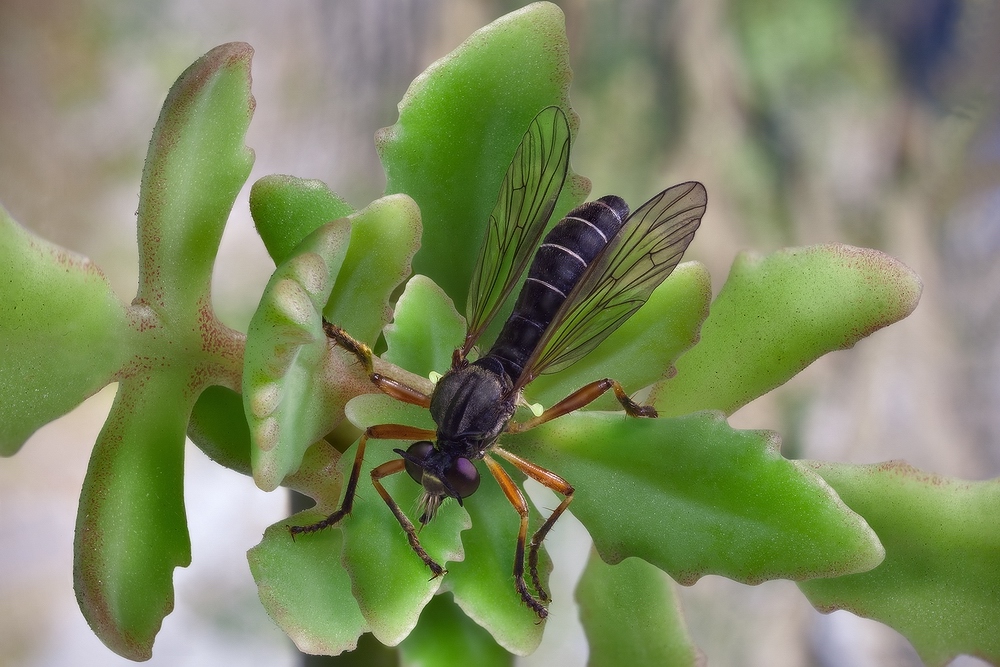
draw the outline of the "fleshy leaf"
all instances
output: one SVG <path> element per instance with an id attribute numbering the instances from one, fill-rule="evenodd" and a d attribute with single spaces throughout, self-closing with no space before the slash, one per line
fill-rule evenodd
<path id="1" fill-rule="evenodd" d="M 338 507 L 343 483 L 343 478 L 338 469 L 342 454 L 326 440 L 320 440 L 305 451 L 299 471 L 284 480 L 283 485 L 313 499 L 316 503 L 312 510 L 328 515 Z"/>
<path id="2" fill-rule="evenodd" d="M 281 264 L 286 261 L 298 244 L 321 225 L 346 216 L 354 212 L 353 208 L 326 186 L 322 181 L 302 179 L 284 175 L 269 175 L 258 180 L 252 185 L 249 200 L 251 214 L 258 232 L 275 264 Z"/>
<path id="3" fill-rule="evenodd" d="M 77 598 L 84 615 L 97 635 L 114 651 L 133 660 L 147 660 L 163 617 L 173 609 L 172 569 L 190 564 L 190 547 L 183 500 L 183 448 L 190 401 L 185 395 L 186 376 L 160 376 L 122 381 L 110 414 L 93 451 L 82 490 L 76 528 L 74 575 Z"/>
<path id="4" fill-rule="evenodd" d="M 118 653 L 136 660 L 149 659 L 156 631 L 173 604 L 172 571 L 190 561 L 190 545 L 184 516 L 182 468 L 185 430 L 196 398 L 210 385 L 238 388 L 244 337 L 219 322 L 211 308 L 211 272 L 222 230 L 235 199 L 252 166 L 253 153 L 242 143 L 253 111 L 249 72 L 252 48 L 236 43 L 215 48 L 183 72 L 168 94 L 152 137 L 143 176 L 138 213 L 140 269 L 139 295 L 127 309 L 131 341 L 122 341 L 130 355 L 120 372 L 119 394 L 93 453 L 81 496 L 75 546 L 74 575 L 78 602 L 88 622 L 103 642 Z"/>
<path id="5" fill-rule="evenodd" d="M 248 559 L 263 605 L 271 617 L 293 640 L 302 652 L 322 654 L 337 654 L 355 649 L 359 636 L 368 629 L 351 591 L 350 580 L 341 562 L 342 536 L 339 528 L 333 528 L 292 539 L 288 526 L 312 524 L 328 515 L 338 506 L 344 479 L 336 467 L 342 455 L 325 441 L 320 441 L 306 451 L 299 471 L 284 480 L 285 485 L 316 500 L 316 506 L 270 526 L 259 544 L 248 552 Z"/>
<path id="6" fill-rule="evenodd" d="M 342 349 L 332 350 L 322 327 L 322 313 L 364 341 L 373 342 L 389 317 L 383 313 L 391 292 L 409 269 L 409 260 L 419 243 L 420 215 L 410 198 L 399 195 L 383 198 L 350 217 L 325 224 L 309 235 L 274 273 L 250 325 L 243 378 L 246 413 L 255 446 L 252 451 L 255 481 L 264 490 L 274 490 L 286 476 L 298 469 L 305 449 L 332 430 L 343 418 L 343 407 L 352 396 L 375 390 L 357 359 Z"/>
<path id="7" fill-rule="evenodd" d="M 416 624 L 421 611 L 441 585 L 441 578 L 433 578 L 428 568 L 412 550 L 402 529 L 371 483 L 370 473 L 372 468 L 398 456 L 391 449 L 409 446 L 410 442 L 369 440 L 353 512 L 341 527 L 344 537 L 343 562 L 351 578 L 353 592 L 374 636 L 385 644 L 396 645 L 406 637 Z M 419 538 L 426 551 L 441 565 L 447 568 L 447 562 L 463 559 L 459 532 L 469 527 L 468 514 L 455 502 L 445 502 L 439 510 L 435 519 L 421 530 Z M 382 483 L 389 495 L 406 511 L 417 507 L 421 488 L 405 473 L 383 478 Z M 355 456 L 353 447 L 344 454 L 341 472 L 346 476 Z"/>
<path id="8" fill-rule="evenodd" d="M 293 541 L 288 526 L 313 524 L 325 515 L 309 510 L 272 525 L 267 530 L 262 541 L 248 552 L 248 558 L 261 601 L 271 617 L 294 642 L 300 651 L 311 654 L 337 655 L 355 649 L 359 637 L 368 627 L 351 592 L 351 581 L 341 562 L 342 536 L 340 529 L 327 529 Z"/>
<path id="9" fill-rule="evenodd" d="M 37 428 L 64 414 L 114 379 L 131 352 L 127 343 L 125 306 L 116 296 L 103 273 L 89 260 L 34 236 L 22 228 L 0 206 L 0 456 L 13 455 Z"/>
<path id="10" fill-rule="evenodd" d="M 704 413 L 671 419 L 635 419 L 612 413 L 576 412 L 517 436 L 504 436 L 505 447 L 563 477 L 577 489 L 571 511 L 589 530 L 604 561 L 614 564 L 635 555 L 664 570 L 681 583 L 689 584 L 706 574 L 718 574 L 752 585 L 772 578 L 805 579 L 866 571 L 879 564 L 884 554 L 877 538 L 864 520 L 844 505 L 830 487 L 806 465 L 780 457 L 776 433 L 732 430 L 718 414 Z"/>
<path id="11" fill-rule="evenodd" d="M 400 645 L 402 664 L 408 667 L 464 667 L 468 665 L 479 667 L 512 667 L 514 657 L 498 645 L 487 632 L 473 622 L 445 595 L 437 595 L 426 606 L 415 629 Z"/>
<path id="12" fill-rule="evenodd" d="M 378 424 L 401 424 L 418 428 L 434 429 L 435 425 L 427 409 L 400 401 L 381 393 L 371 393 L 355 397 L 350 401 L 345 410 L 347 418 L 359 429 Z"/>
<path id="13" fill-rule="evenodd" d="M 221 236 L 236 196 L 248 178 L 255 156 L 243 141 L 256 103 L 250 93 L 250 61 L 253 51 L 247 44 L 234 43 L 216 47 L 190 67 L 170 89 L 153 134 L 143 172 L 138 211 L 140 285 L 137 300 L 158 312 L 197 313 L 209 296 L 212 270 Z"/>
<path id="14" fill-rule="evenodd" d="M 816 471 L 834 488 L 846 504 L 862 515 L 878 534 L 886 550 L 885 562 L 869 572 L 800 583 L 801 590 L 820 611 L 829 612 L 840 608 L 885 623 L 905 635 L 928 665 L 944 665 L 960 654 L 970 654 L 994 664 L 1000 662 L 1000 532 L 996 519 L 1000 512 L 1000 480 L 970 482 L 922 472 L 900 461 L 864 466 L 813 462 Z"/>
<path id="15" fill-rule="evenodd" d="M 547 408 L 587 383 L 605 378 L 617 379 L 628 391 L 636 391 L 673 374 L 673 362 L 698 341 L 699 329 L 708 314 L 711 291 L 710 277 L 705 267 L 695 262 L 680 264 L 668 279 L 654 291 L 649 300 L 628 320 L 588 355 L 565 370 L 554 374 L 541 376 L 530 384 L 525 393 L 529 402 L 538 401 Z M 588 409 L 620 410 L 621 406 L 610 393 L 588 405 Z"/>
<path id="16" fill-rule="evenodd" d="M 391 449 L 408 447 L 410 442 L 369 440 L 358 487 L 358 496 L 351 517 L 343 523 L 344 541 L 344 563 L 351 576 L 354 593 L 375 637 L 389 645 L 397 645 L 414 627 L 422 610 L 441 585 L 441 578 L 431 579 L 430 571 L 411 549 L 403 531 L 371 483 L 370 472 L 372 468 L 398 456 Z M 407 424 L 422 428 L 434 427 L 427 410 L 397 401 L 381 393 L 355 397 L 348 405 L 346 415 L 359 428 L 382 423 Z M 463 559 L 459 532 L 469 527 L 468 513 L 454 502 L 445 501 L 435 519 L 421 530 L 419 537 L 422 545 L 437 562 L 446 568 L 448 562 Z M 421 487 L 405 474 L 397 474 L 382 479 L 385 489 L 411 519 L 418 504 Z M 355 457 L 356 445 L 344 453 L 341 471 L 346 476 Z"/>
<path id="17" fill-rule="evenodd" d="M 329 356 L 329 345 L 322 326 L 321 312 L 327 301 L 346 254 L 350 232 L 348 220 L 342 219 L 321 226 L 302 241 L 291 256 L 275 270 L 249 326 L 243 377 L 243 401 L 253 443 L 251 453 L 255 482 L 265 490 L 274 490 L 288 474 L 298 469 L 306 449 L 336 425 L 338 410 L 354 393 L 366 390 L 367 376 L 356 377 L 353 382 L 332 383 L 326 376 L 324 361 Z M 352 377 L 346 373 L 342 380 Z"/>
<path id="18" fill-rule="evenodd" d="M 569 107 L 568 88 L 571 76 L 563 13 L 553 3 L 534 3 L 499 19 L 473 34 L 456 50 L 435 63 L 413 82 L 399 105 L 399 122 L 380 131 L 375 140 L 387 176 L 387 193 L 403 192 L 415 198 L 425 219 L 435 221 L 426 230 L 420 251 L 414 259 L 414 272 L 429 276 L 455 300 L 462 313 L 479 245 L 505 173 L 519 143 L 533 117 L 543 108 L 554 104 L 564 109 L 574 134 L 579 120 Z M 582 200 L 589 191 L 589 181 L 570 172 L 552 222 Z"/>
<path id="19" fill-rule="evenodd" d="M 484 464 L 478 463 L 477 467 L 483 480 L 477 492 L 464 502 L 470 516 L 472 528 L 461 535 L 466 559 L 450 566 L 443 585 L 454 593 L 456 602 L 469 617 L 488 631 L 500 646 L 517 655 L 529 655 L 539 646 L 545 626 L 536 614 L 524 604 L 516 590 L 512 576 L 515 546 L 519 528 L 519 516 Z M 544 548 L 539 553 L 539 573 L 543 586 L 547 587 L 551 564 Z M 542 519 L 529 502 L 529 531 L 541 525 Z M 508 466 L 504 466 L 515 480 L 524 477 Z"/>
<path id="20" fill-rule="evenodd" d="M 418 375 L 427 376 L 433 371 L 443 374 L 451 367 L 452 351 L 461 345 L 465 334 L 465 322 L 455 309 L 451 300 L 435 283 L 425 276 L 415 275 L 408 283 L 397 301 L 392 323 L 385 328 L 384 334 L 387 346 L 383 359 Z"/>
<path id="21" fill-rule="evenodd" d="M 638 558 L 628 558 L 615 565 L 607 565 L 593 550 L 576 591 L 576 596 L 589 647 L 588 667 L 631 665 L 669 665 L 678 667 L 702 664 L 703 657 L 693 643 L 686 629 L 672 582 L 658 569 Z"/>
<path id="22" fill-rule="evenodd" d="M 484 483 L 466 503 L 462 514 L 467 517 L 464 529 L 472 524 L 472 530 L 461 533 L 465 558 L 448 566 L 449 573 L 444 576 L 444 589 L 453 591 L 457 603 L 467 615 L 488 630 L 500 645 L 513 653 L 525 655 L 534 650 L 540 641 L 543 628 L 536 615 L 524 605 L 514 587 L 512 575 L 514 549 L 519 523 L 518 516 L 484 464 L 476 463 Z M 359 428 L 377 423 L 406 424 L 421 428 L 435 428 L 427 409 L 399 402 L 382 394 L 370 394 L 354 398 L 347 407 L 347 415 Z M 420 488 L 405 475 L 397 475 L 402 485 L 401 492 L 409 495 Z M 544 584 L 551 566 L 543 548 L 540 557 L 539 571 Z M 400 550 L 401 556 L 408 552 L 405 537 L 396 529 L 394 538 L 406 551 Z M 532 508 L 529 525 L 536 528 L 542 520 Z M 394 494 L 404 511 L 416 506 L 415 501 L 408 505 Z M 421 533 L 421 537 L 439 521 L 439 516 Z M 378 462 L 399 456 L 388 452 Z M 447 500 L 442 510 L 457 505 Z M 375 441 L 369 441 L 367 459 L 371 459 L 370 449 Z M 381 514 L 392 518 L 386 509 L 378 508 Z M 410 443 L 398 444 L 394 447 L 404 448 Z M 374 503 L 381 505 L 376 495 Z"/>
<path id="23" fill-rule="evenodd" d="M 323 314 L 330 321 L 342 327 L 357 340 L 373 345 L 392 316 L 390 296 L 411 274 L 411 261 L 421 244 L 422 227 L 421 220 L 422 214 L 412 199 L 405 195 L 389 195 L 373 202 L 361 211 L 351 216 L 351 232 L 349 248 Z"/>
<path id="24" fill-rule="evenodd" d="M 650 399 L 663 416 L 681 415 L 705 409 L 718 409 L 728 414 L 789 379 L 826 352 L 852 347 L 858 340 L 908 315 L 915 308 L 921 292 L 920 279 L 902 263 L 878 251 L 834 244 L 782 250 L 763 258 L 747 254 L 739 255 L 701 330 L 701 341 L 677 362 L 677 375 L 656 385 Z"/>
<path id="25" fill-rule="evenodd" d="M 540 642 L 544 625 L 539 623 L 537 616 L 524 605 L 514 587 L 511 575 L 515 540 L 519 523 L 518 516 L 483 464 L 477 468 L 485 482 L 465 506 L 474 527 L 461 535 L 466 559 L 449 565 L 442 587 L 454 593 L 456 603 L 474 620 L 489 631 L 500 645 L 513 653 L 525 655 L 533 651 Z M 397 303 L 393 323 L 386 328 L 385 335 L 388 348 L 383 358 L 421 375 L 434 371 L 443 372 L 450 368 L 452 352 L 464 341 L 465 323 L 446 295 L 428 277 L 414 276 Z M 358 427 L 375 423 L 399 423 L 428 428 L 435 428 L 427 410 L 404 404 L 383 395 L 372 394 L 354 399 L 349 406 L 349 415 Z M 540 560 L 540 572 L 544 582 L 551 567 L 543 548 Z M 541 519 L 531 507 L 531 526 L 539 526 Z"/>
<path id="26" fill-rule="evenodd" d="M 187 435 L 198 447 L 216 463 L 246 475 L 252 475 L 250 455 L 251 451 L 251 443 L 250 434 L 245 415 L 242 395 L 226 387 L 220 386 L 210 386 L 203 391 L 196 402 L 188 426 Z"/>

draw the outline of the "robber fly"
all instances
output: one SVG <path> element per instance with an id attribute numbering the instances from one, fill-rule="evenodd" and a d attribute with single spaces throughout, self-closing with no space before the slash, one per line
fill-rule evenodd
<path id="1" fill-rule="evenodd" d="M 446 572 L 421 546 L 414 525 L 380 483 L 381 478 L 404 471 L 423 486 L 420 525 L 428 524 L 445 498 L 455 498 L 460 505 L 481 485 L 474 461 L 482 460 L 520 516 L 513 571 L 517 591 L 527 606 L 544 619 L 548 597 L 537 573 L 538 552 L 543 539 L 573 499 L 574 487 L 561 477 L 498 446 L 500 434 L 522 432 L 583 407 L 611 389 L 630 417 L 657 417 L 655 408 L 634 402 L 616 380 L 604 379 L 588 384 L 540 414 L 520 423 L 512 420 L 524 388 L 541 373 L 559 370 L 583 357 L 626 320 L 646 301 L 654 289 L 672 272 L 691 241 L 706 208 L 707 194 L 701 183 L 689 182 L 663 190 L 631 214 L 623 199 L 612 194 L 574 208 L 538 245 L 567 176 L 571 137 L 566 117 L 558 107 L 547 107 L 532 120 L 505 175 L 472 278 L 467 308 L 468 331 L 462 347 L 454 351 L 451 369 L 438 380 L 431 396 L 372 370 L 372 350 L 332 323 L 323 322 L 329 338 L 358 358 L 379 390 L 397 399 L 430 409 L 437 431 L 392 424 L 369 427 L 361 437 L 341 507 L 319 523 L 291 528 L 293 534 L 312 532 L 337 523 L 352 511 L 367 439 L 416 440 L 407 450 L 394 449 L 401 456 L 371 470 L 372 482 L 405 531 L 412 548 L 436 577 Z M 523 493 L 493 455 L 505 459 L 525 474 L 563 496 L 562 501 L 535 532 L 526 550 L 529 511 Z M 504 305 L 535 253 L 513 310 L 492 347 L 472 362 L 468 359 L 481 335 Z M 525 579 L 525 552 L 534 592 L 528 589 Z"/>

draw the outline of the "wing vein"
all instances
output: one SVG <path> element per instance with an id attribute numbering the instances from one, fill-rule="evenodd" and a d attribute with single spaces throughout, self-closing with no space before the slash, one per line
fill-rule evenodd
<path id="1" fill-rule="evenodd" d="M 687 182 L 664 190 L 642 205 L 627 218 L 622 227 L 586 269 L 546 329 L 515 383 L 516 390 L 522 388 L 540 374 L 563 369 L 588 353 L 637 311 L 653 292 L 674 270 L 694 236 L 707 206 L 707 193 L 699 182 Z"/>

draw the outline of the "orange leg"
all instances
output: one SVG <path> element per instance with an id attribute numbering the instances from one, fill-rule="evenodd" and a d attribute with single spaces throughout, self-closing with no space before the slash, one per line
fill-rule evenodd
<path id="1" fill-rule="evenodd" d="M 366 444 L 368 439 L 388 439 L 419 440 L 433 438 L 436 434 L 432 431 L 401 425 L 388 424 L 369 427 L 361 437 L 357 449 L 352 469 L 341 505 L 336 511 L 320 521 L 306 526 L 289 526 L 293 540 L 296 535 L 318 531 L 336 524 L 351 512 L 356 494 L 357 486 L 363 461 Z M 373 472 L 373 481 L 382 494 L 384 491 L 374 478 L 375 468 Z"/>
<path id="2" fill-rule="evenodd" d="M 513 575 L 515 579 L 515 586 L 525 604 L 534 611 L 543 620 L 548 614 L 547 610 L 538 599 L 534 597 L 528 589 L 524 577 L 524 561 L 529 512 L 528 507 L 523 495 L 517 486 L 500 464 L 487 455 L 483 458 L 486 464 L 508 499 L 520 515 L 520 526 L 517 541 L 513 569 Z"/>
<path id="3" fill-rule="evenodd" d="M 338 345 L 358 358 L 372 382 L 380 391 L 400 401 L 426 408 L 430 407 L 430 397 L 422 392 L 399 381 L 374 372 L 371 348 L 350 336 L 345 330 L 323 319 L 323 327 L 326 335 Z"/>
<path id="4" fill-rule="evenodd" d="M 657 418 L 657 411 L 651 406 L 641 405 L 633 401 L 624 390 L 620 383 L 615 380 L 607 378 L 590 383 L 577 390 L 538 416 L 521 423 L 511 422 L 506 429 L 510 432 L 522 432 L 533 428 L 583 407 L 600 397 L 610 389 L 614 391 L 616 397 L 629 416 Z"/>
<path id="5" fill-rule="evenodd" d="M 372 480 L 373 484 L 406 533 L 410 545 L 414 552 L 419 556 L 432 572 L 432 579 L 441 576 L 447 572 L 444 568 L 433 560 L 420 544 L 416 530 L 410 520 L 382 485 L 379 480 L 385 477 L 405 470 L 405 461 L 401 459 L 394 459 L 378 466 L 371 471 Z"/>
<path id="6" fill-rule="evenodd" d="M 516 455 L 496 446 L 492 450 L 511 463 L 528 476 L 552 490 L 564 496 L 562 501 L 543 523 L 534 534 L 528 547 L 528 568 L 534 586 L 540 598 L 544 601 L 549 598 L 541 584 L 537 569 L 539 548 L 552 527 L 573 500 L 574 487 L 561 477 Z"/>

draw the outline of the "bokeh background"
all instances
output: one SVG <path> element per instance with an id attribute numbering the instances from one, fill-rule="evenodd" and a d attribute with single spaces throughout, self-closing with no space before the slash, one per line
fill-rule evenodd
<path id="1" fill-rule="evenodd" d="M 925 281 L 921 303 L 912 316 L 845 351 L 826 356 L 783 387 L 733 415 L 734 426 L 780 430 L 786 456 L 865 463 L 901 458 L 927 471 L 981 480 L 1000 475 L 1000 261 L 1000 6 L 991 0 L 563 0 L 575 76 L 570 96 L 582 123 L 572 160 L 576 171 L 593 179 L 595 196 L 613 192 L 636 204 L 674 181 L 701 179 L 711 193 L 709 211 L 688 256 L 708 265 L 718 291 L 737 252 L 837 241 L 881 249 L 912 267 Z M 396 121 L 396 103 L 416 75 L 484 24 L 525 3 L 496 0 L 254 0 L 0 0 L 0 201 L 22 225 L 99 263 L 122 298 L 131 300 L 137 279 L 134 215 L 145 148 L 169 85 L 193 60 L 217 44 L 238 39 L 254 45 L 253 78 L 257 108 L 247 141 L 258 157 L 250 181 L 274 172 L 321 179 L 359 208 L 378 196 L 385 185 L 372 140 L 374 131 Z M 77 499 L 90 449 L 113 398 L 112 386 L 35 435 L 18 456 L 0 461 L 0 665 L 124 665 L 89 632 L 73 597 L 71 551 Z M 268 525 L 288 513 L 284 492 L 263 494 L 246 478 L 217 466 L 188 446 L 186 491 L 194 564 L 175 574 L 177 599 L 154 648 L 153 665 L 295 665 L 302 660 L 260 607 L 244 556 Z M 841 612 L 826 616 L 815 612 L 788 581 L 750 587 L 709 576 L 679 592 L 693 636 L 712 665 L 920 665 L 908 642 L 884 626 Z M 273 266 L 257 237 L 247 210 L 247 189 L 241 194 L 224 237 L 215 278 L 215 307 L 227 324 L 244 329 Z M 541 651 L 520 665 L 583 665 L 587 652 L 572 612 L 571 585 L 584 563 L 568 549 L 582 529 L 568 521 L 552 535 L 564 622 L 551 624 Z"/>

